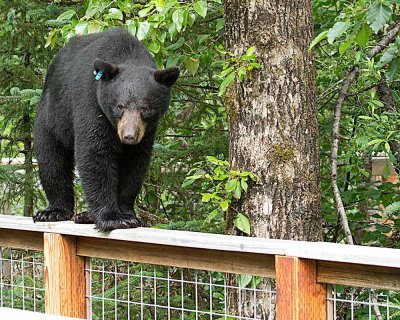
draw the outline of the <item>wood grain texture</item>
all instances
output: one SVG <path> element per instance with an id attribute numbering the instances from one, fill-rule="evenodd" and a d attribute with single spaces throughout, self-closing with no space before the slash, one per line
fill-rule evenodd
<path id="1" fill-rule="evenodd" d="M 199 249 L 187 248 L 164 245 L 159 245 L 92 238 L 78 238 L 77 255 L 103 258 L 127 260 L 128 261 L 188 268 L 217 271 L 241 274 L 248 274 L 269 277 L 275 277 L 274 256 L 250 253 L 244 253 Z"/>
<path id="2" fill-rule="evenodd" d="M 63 316 L 82 318 L 86 318 L 85 283 L 85 266 L 84 258 L 77 256 L 76 247 L 76 237 L 49 233 L 44 233 L 44 240 L 45 279 L 45 305 L 46 313 Z"/>
<path id="3" fill-rule="evenodd" d="M 270 255 L 283 255 L 316 260 L 359 264 L 364 265 L 400 268 L 400 249 L 395 249 L 370 247 L 362 246 L 352 246 L 343 244 L 316 242 L 295 241 L 245 237 L 182 231 L 145 228 L 115 230 L 107 234 L 97 232 L 92 225 L 79 225 L 72 222 L 42 223 L 33 223 L 31 218 L 0 215 L 0 230 L 5 229 L 11 234 L 18 230 L 32 231 L 40 233 L 54 233 L 102 239 L 109 239 L 151 244 L 199 249 L 248 253 L 258 253 Z M 14 241 L 11 236 L 9 241 Z"/>
<path id="4" fill-rule="evenodd" d="M 8 229 L 2 229 L 0 226 L 0 247 L 6 247 L 18 249 L 33 250 L 39 251 L 43 251 L 43 233 L 39 232 L 28 231 L 24 231 Z"/>
<path id="5" fill-rule="evenodd" d="M 327 318 L 326 299 L 326 285 L 317 283 L 316 262 L 312 260 L 302 259 L 295 257 L 276 256 L 276 269 L 277 305 L 276 303 L 277 320 L 324 320 Z"/>
<path id="6" fill-rule="evenodd" d="M 373 266 L 374 267 L 357 264 L 341 263 L 333 262 L 319 261 L 317 264 L 317 281 L 321 283 L 338 284 L 360 287 L 389 290 L 400 290 L 400 266 L 397 268 L 392 268 Z"/>

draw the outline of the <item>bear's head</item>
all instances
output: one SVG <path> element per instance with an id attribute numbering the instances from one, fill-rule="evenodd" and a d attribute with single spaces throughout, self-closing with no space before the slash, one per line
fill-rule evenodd
<path id="1" fill-rule="evenodd" d="M 150 67 L 144 66 L 135 66 L 131 64 L 113 64 L 100 59 L 95 59 L 94 65 L 98 80 L 97 93 L 97 101 L 103 112 L 116 130 L 122 143 L 129 144 L 138 144 L 146 134 L 146 131 L 157 125 L 159 119 L 168 109 L 170 99 L 171 87 L 176 81 L 179 75 L 179 68 L 170 68 L 162 70 L 156 70 Z"/>

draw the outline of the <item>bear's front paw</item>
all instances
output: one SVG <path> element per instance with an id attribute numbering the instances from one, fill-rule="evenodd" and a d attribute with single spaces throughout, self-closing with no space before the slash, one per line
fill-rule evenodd
<path id="1" fill-rule="evenodd" d="M 72 216 L 73 218 L 73 213 L 68 211 L 64 209 L 54 208 L 46 208 L 45 210 L 39 211 L 37 212 L 35 216 L 33 216 L 33 221 L 36 222 L 49 222 L 66 221 L 71 220 Z"/>
<path id="2" fill-rule="evenodd" d="M 96 224 L 95 228 L 100 232 L 108 232 L 117 229 L 137 228 L 138 227 L 144 226 L 143 222 L 138 218 L 131 214 L 127 214 L 116 212 L 110 212 L 103 214 L 97 218 L 95 224 Z"/>
<path id="3" fill-rule="evenodd" d="M 95 223 L 95 219 L 92 216 L 88 211 L 83 211 L 85 212 L 76 213 L 76 214 L 74 217 L 74 222 L 78 224 L 90 224 Z"/>

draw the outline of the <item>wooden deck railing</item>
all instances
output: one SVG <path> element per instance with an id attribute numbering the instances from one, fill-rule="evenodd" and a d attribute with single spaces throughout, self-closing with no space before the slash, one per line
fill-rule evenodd
<path id="1" fill-rule="evenodd" d="M 97 233 L 91 225 L 78 225 L 71 222 L 51 223 L 33 223 L 30 218 L 0 215 L 0 246 L 14 248 L 38 250 L 44 252 L 45 264 L 46 313 L 82 318 L 86 318 L 85 279 L 85 257 L 92 257 L 127 260 L 127 261 L 242 274 L 249 274 L 276 278 L 277 298 L 277 319 L 284 320 L 327 319 L 326 294 L 326 284 L 337 284 L 388 290 L 400 290 L 400 250 L 317 242 L 278 240 L 198 233 L 181 231 L 144 228 L 112 231 L 108 234 Z"/>

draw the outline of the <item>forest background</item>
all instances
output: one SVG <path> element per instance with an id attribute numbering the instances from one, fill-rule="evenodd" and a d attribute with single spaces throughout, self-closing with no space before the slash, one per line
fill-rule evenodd
<path id="1" fill-rule="evenodd" d="M 34 155 L 32 132 L 35 110 L 39 101 L 46 71 L 53 56 L 72 36 L 98 32 L 114 26 L 124 26 L 144 43 L 152 53 L 159 68 L 177 66 L 181 68 L 181 76 L 175 88 L 169 112 L 161 122 L 151 168 L 137 203 L 136 210 L 150 225 L 161 228 L 220 233 L 225 231 L 226 213 L 235 208 L 235 204 L 257 179 L 251 172 L 238 172 L 229 166 L 227 117 L 223 97 L 232 81 L 251 81 L 252 74 L 259 68 L 256 48 L 250 46 L 242 56 L 235 56 L 226 50 L 224 28 L 225 24 L 224 5 L 220 0 L 180 1 L 174 0 L 130 1 L 125 0 L 105 1 L 42 0 L 34 1 L 0 1 L 0 159 L 0 212 L 30 216 L 38 209 L 45 206 L 46 200 L 40 186 Z M 389 247 L 400 247 L 400 198 L 395 177 L 400 169 L 399 102 L 400 37 L 396 37 L 378 54 L 371 58 L 369 53 L 388 32 L 399 25 L 400 1 L 350 1 L 316 0 L 314 4 L 314 26 L 315 38 L 309 49 L 315 54 L 317 73 L 317 97 L 319 132 L 323 228 L 324 241 L 345 242 L 346 236 L 342 228 L 332 189 L 331 168 L 332 134 L 335 108 L 344 82 L 356 64 L 359 71 L 358 78 L 350 84 L 341 111 L 337 182 L 353 240 L 358 244 Z M 238 233 L 252 235 L 252 222 L 244 212 L 234 212 L 234 225 Z M 76 195 L 76 211 L 85 210 L 84 196 L 77 176 Z M 383 158 L 384 164 L 379 181 L 372 180 L 373 162 Z"/>

